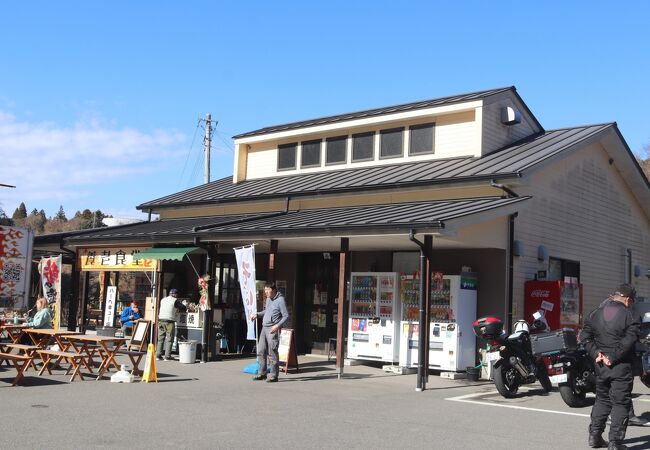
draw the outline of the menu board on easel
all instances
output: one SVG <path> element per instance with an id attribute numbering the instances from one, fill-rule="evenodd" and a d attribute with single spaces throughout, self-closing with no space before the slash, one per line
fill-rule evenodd
<path id="1" fill-rule="evenodd" d="M 290 366 L 295 367 L 297 372 L 299 369 L 295 341 L 294 330 L 290 328 L 286 328 L 281 330 L 278 349 L 279 357 L 279 362 L 283 367 L 284 374 L 288 373 L 288 369 Z"/>

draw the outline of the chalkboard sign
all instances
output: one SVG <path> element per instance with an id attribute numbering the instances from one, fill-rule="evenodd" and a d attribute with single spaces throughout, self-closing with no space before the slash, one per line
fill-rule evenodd
<path id="1" fill-rule="evenodd" d="M 283 370 L 285 374 L 288 373 L 288 367 L 295 367 L 298 373 L 299 368 L 296 349 L 294 330 L 290 328 L 281 329 L 279 346 L 278 350 L 279 356 L 279 361 L 280 365 L 283 365 Z"/>

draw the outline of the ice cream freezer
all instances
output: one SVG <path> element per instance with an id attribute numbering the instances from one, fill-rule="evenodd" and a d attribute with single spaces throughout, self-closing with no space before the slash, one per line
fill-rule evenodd
<path id="1" fill-rule="evenodd" d="M 477 296 L 477 277 L 475 273 L 463 273 L 459 275 L 444 275 L 435 271 L 432 275 L 430 298 L 429 352 L 429 368 L 450 371 L 460 371 L 475 365 L 476 340 L 472 330 L 472 323 L 476 318 Z M 419 293 L 415 293 L 415 286 L 419 280 L 402 276 L 400 290 L 402 298 L 402 315 L 400 325 L 400 338 L 399 365 L 406 367 L 417 367 L 418 361 L 419 335 L 421 328 L 415 311 L 419 310 Z"/>
<path id="2" fill-rule="evenodd" d="M 350 311 L 348 324 L 347 357 L 353 359 L 362 359 L 389 362 L 393 363 L 398 361 L 399 345 L 399 336 L 398 329 L 401 310 L 398 291 L 399 283 L 397 273 L 389 272 L 359 272 L 351 273 L 350 292 Z"/>

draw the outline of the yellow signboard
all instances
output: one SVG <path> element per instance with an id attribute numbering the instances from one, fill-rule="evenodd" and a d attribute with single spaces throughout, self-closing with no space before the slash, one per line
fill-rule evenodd
<path id="1" fill-rule="evenodd" d="M 152 271 L 157 269 L 157 260 L 148 259 L 134 260 L 132 256 L 149 247 L 114 247 L 110 248 L 83 248 L 78 251 L 78 266 L 83 271 Z"/>

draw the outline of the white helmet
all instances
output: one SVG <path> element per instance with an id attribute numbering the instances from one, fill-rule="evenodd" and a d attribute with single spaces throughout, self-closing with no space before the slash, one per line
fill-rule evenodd
<path id="1" fill-rule="evenodd" d="M 513 325 L 513 333 L 521 332 L 522 331 L 529 332 L 529 326 L 527 321 L 523 320 L 517 320 Z"/>
<path id="2" fill-rule="evenodd" d="M 643 316 L 642 319 L 642 323 L 650 323 L 650 312 L 646 312 Z"/>

